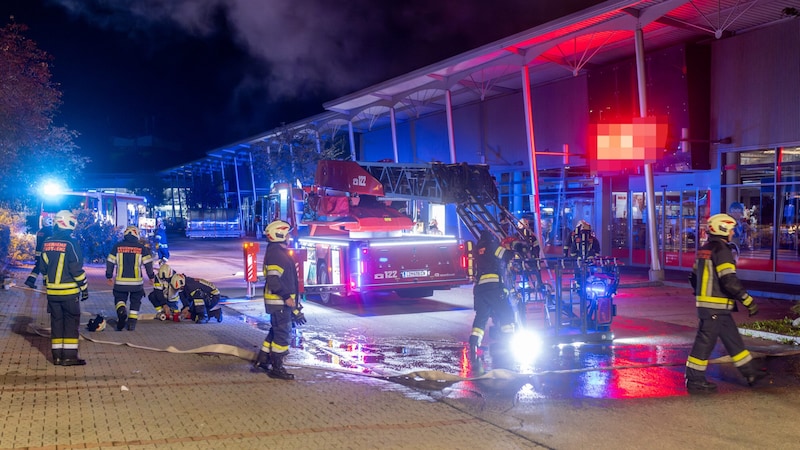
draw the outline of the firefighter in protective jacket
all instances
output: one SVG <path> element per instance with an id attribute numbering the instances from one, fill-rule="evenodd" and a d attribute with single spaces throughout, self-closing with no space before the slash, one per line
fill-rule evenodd
<path id="1" fill-rule="evenodd" d="M 61 210 L 55 216 L 55 232 L 43 244 L 41 259 L 41 270 L 44 275 L 47 292 L 47 307 L 51 320 L 51 344 L 53 364 L 64 366 L 84 365 L 86 361 L 78 357 L 80 314 L 80 301 L 88 299 L 88 289 L 86 275 L 83 269 L 83 256 L 80 248 L 71 236 L 77 223 L 75 215 L 69 211 Z"/>
<path id="2" fill-rule="evenodd" d="M 153 262 L 150 251 L 139 239 L 139 229 L 134 226 L 127 226 L 123 233 L 123 240 L 114 245 L 106 260 L 106 278 L 113 287 L 113 293 L 118 321 L 116 328 L 117 332 L 123 330 L 127 323 L 127 329 L 131 331 L 135 330 L 141 301 L 145 294 L 142 270 L 143 265 L 150 281 L 154 279 Z M 129 300 L 130 311 L 126 311 L 126 304 Z M 116 266 L 116 277 L 114 272 Z"/>
<path id="3" fill-rule="evenodd" d="M 170 282 L 172 278 L 176 273 L 168 264 L 164 263 L 160 265 L 153 284 L 153 291 L 147 296 L 156 311 L 155 319 L 163 321 L 170 319 L 175 322 L 180 322 L 180 298 L 179 293 L 174 291 L 170 286 Z"/>
<path id="4" fill-rule="evenodd" d="M 593 258 L 600 255 L 600 246 L 599 241 L 592 230 L 591 225 L 582 219 L 571 233 L 568 240 L 565 244 L 564 249 L 564 256 L 566 257 L 583 259 L 584 260 Z"/>
<path id="5" fill-rule="evenodd" d="M 299 288 L 298 276 L 294 260 L 287 249 L 287 241 L 292 226 L 281 220 L 275 220 L 265 227 L 265 234 L 269 242 L 266 249 L 263 265 L 263 270 L 266 281 L 263 294 L 266 312 L 270 315 L 270 328 L 257 357 L 254 367 L 266 371 L 270 377 L 288 380 L 294 379 L 294 375 L 286 371 L 283 362 L 289 351 L 289 347 L 292 322 L 302 326 L 305 322 L 298 296 Z"/>
<path id="6" fill-rule="evenodd" d="M 745 347 L 731 312 L 737 310 L 737 301 L 742 303 L 753 317 L 758 311 L 756 303 L 742 285 L 736 274 L 736 262 L 728 245 L 738 222 L 727 214 L 715 214 L 708 219 L 709 240 L 697 253 L 697 257 L 689 280 L 694 290 L 699 320 L 699 327 L 686 364 L 686 386 L 689 393 L 708 393 L 716 391 L 716 385 L 707 381 L 705 377 L 709 358 L 718 338 L 721 339 L 734 364 L 751 386 L 767 374 L 756 368 L 751 354 Z"/>
<path id="7" fill-rule="evenodd" d="M 170 292 L 179 295 L 183 307 L 188 313 L 188 318 L 197 323 L 206 323 L 211 317 L 215 318 L 218 322 L 222 322 L 222 313 L 220 301 L 221 294 L 217 287 L 211 282 L 204 279 L 191 277 L 184 274 L 174 274 L 170 280 Z"/>
<path id="8" fill-rule="evenodd" d="M 44 273 L 41 267 L 41 255 L 45 240 L 53 235 L 53 218 L 50 216 L 46 216 L 42 218 L 42 225 L 36 234 L 35 255 L 35 261 L 34 266 L 30 274 L 27 278 L 24 284 L 32 289 L 35 289 L 38 275 Z"/>
<path id="9" fill-rule="evenodd" d="M 473 290 L 475 315 L 469 340 L 469 356 L 471 361 L 476 362 L 478 349 L 481 346 L 488 320 L 492 319 L 494 325 L 499 327 L 504 341 L 515 332 L 515 321 L 514 312 L 509 301 L 506 287 L 507 267 L 514 254 L 510 249 L 515 245 L 519 246 L 519 242 L 506 241 L 502 244 L 488 231 L 481 235 L 476 245 L 475 268 L 475 284 Z"/>

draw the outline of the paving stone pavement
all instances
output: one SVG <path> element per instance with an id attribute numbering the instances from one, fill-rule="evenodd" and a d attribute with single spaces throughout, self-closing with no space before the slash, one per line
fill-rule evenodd
<path id="1" fill-rule="evenodd" d="M 91 297 L 82 304 L 82 335 L 79 352 L 88 365 L 69 367 L 54 366 L 50 360 L 49 321 L 44 294 L 19 286 L 27 273 L 16 273 L 17 285 L 8 290 L 0 290 L 0 340 L 4 345 L 0 357 L 0 409 L 5 417 L 0 422 L 0 449 L 154 448 L 201 449 L 229 448 L 340 449 L 473 448 L 477 442 L 491 442 L 494 449 L 537 448 L 537 444 L 512 432 L 402 386 L 390 382 L 319 368 L 293 365 L 293 353 L 286 364 L 296 376 L 296 381 L 272 380 L 263 373 L 253 373 L 248 359 L 222 354 L 171 353 L 146 349 L 164 349 L 171 345 L 182 351 L 214 344 L 225 344 L 255 353 L 266 333 L 228 309 L 222 324 L 166 323 L 146 318 L 155 311 L 145 298 L 141 312 L 144 316 L 133 332 L 109 329 L 92 334 L 84 326 L 100 310 L 111 316 L 114 301 L 100 266 L 87 266 Z"/>

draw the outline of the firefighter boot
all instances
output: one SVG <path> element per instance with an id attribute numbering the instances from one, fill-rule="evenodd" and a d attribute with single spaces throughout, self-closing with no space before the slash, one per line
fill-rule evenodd
<path id="1" fill-rule="evenodd" d="M 269 373 L 271 369 L 271 364 L 270 359 L 271 361 L 270 353 L 260 350 L 256 360 L 253 367 L 253 371 L 263 371 Z"/>
<path id="2" fill-rule="evenodd" d="M 268 371 L 268 377 L 286 380 L 294 380 L 294 374 L 288 373 L 283 365 L 283 360 L 287 353 L 283 353 L 277 354 L 272 353 L 271 356 L 272 368 Z"/>
<path id="3" fill-rule="evenodd" d="M 117 314 L 118 318 L 117 320 L 116 331 L 121 331 L 125 329 L 126 323 L 128 319 L 126 307 L 122 306 L 117 309 Z"/>
<path id="4" fill-rule="evenodd" d="M 689 394 L 709 394 L 717 392 L 717 385 L 713 383 L 709 382 L 704 379 L 700 380 L 694 380 L 686 379 L 686 387 Z"/>
<path id="5" fill-rule="evenodd" d="M 477 361 L 478 357 L 478 349 L 480 345 L 479 340 L 479 336 L 471 335 L 469 338 L 469 346 L 468 351 L 469 361 L 473 362 Z"/>
<path id="6" fill-rule="evenodd" d="M 62 365 L 63 357 L 63 350 L 61 349 L 52 349 L 53 364 L 58 366 Z"/>
<path id="7" fill-rule="evenodd" d="M 759 381 L 768 376 L 766 368 L 760 368 L 756 367 L 754 361 L 752 361 L 747 364 L 741 367 L 740 370 L 743 376 L 745 377 L 748 384 L 751 387 L 755 386 Z"/>
<path id="8" fill-rule="evenodd" d="M 128 319 L 127 322 L 127 330 L 130 331 L 134 331 L 136 327 L 137 319 Z"/>

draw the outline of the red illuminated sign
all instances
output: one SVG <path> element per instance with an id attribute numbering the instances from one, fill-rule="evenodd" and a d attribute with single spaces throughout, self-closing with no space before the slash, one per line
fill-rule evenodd
<path id="1" fill-rule="evenodd" d="M 635 118 L 629 123 L 590 124 L 588 156 L 591 169 L 598 172 L 615 172 L 649 163 L 655 162 L 663 153 L 667 141 L 668 125 L 666 120 L 655 117 Z"/>

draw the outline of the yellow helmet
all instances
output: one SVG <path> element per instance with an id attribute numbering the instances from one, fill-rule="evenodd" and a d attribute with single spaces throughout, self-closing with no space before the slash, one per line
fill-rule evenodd
<path id="1" fill-rule="evenodd" d="M 287 240 L 289 233 L 292 229 L 290 224 L 282 220 L 275 220 L 266 226 L 264 232 L 270 242 L 284 242 Z"/>
<path id="2" fill-rule="evenodd" d="M 67 210 L 62 210 L 56 213 L 55 220 L 55 224 L 58 228 L 63 229 L 74 230 L 77 224 L 77 219 L 75 215 L 71 211 Z"/>
<path id="3" fill-rule="evenodd" d="M 140 235 L 140 233 L 138 227 L 134 226 L 127 226 L 123 232 L 123 236 L 132 235 L 139 239 Z"/>
<path id="4" fill-rule="evenodd" d="M 576 227 L 575 231 L 577 232 L 584 231 L 591 231 L 591 225 L 587 222 L 584 220 L 580 220 Z"/>
<path id="5" fill-rule="evenodd" d="M 710 234 L 725 237 L 729 237 L 729 232 L 735 228 L 737 224 L 736 220 L 728 214 L 721 213 L 713 215 L 709 218 L 707 223 Z"/>

